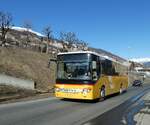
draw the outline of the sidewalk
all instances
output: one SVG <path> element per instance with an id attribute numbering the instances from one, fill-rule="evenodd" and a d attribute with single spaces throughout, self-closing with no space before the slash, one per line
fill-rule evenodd
<path id="1" fill-rule="evenodd" d="M 137 122 L 136 125 L 150 125 L 150 92 L 148 92 L 143 98 L 144 104 L 145 106 L 134 116 L 134 120 Z"/>

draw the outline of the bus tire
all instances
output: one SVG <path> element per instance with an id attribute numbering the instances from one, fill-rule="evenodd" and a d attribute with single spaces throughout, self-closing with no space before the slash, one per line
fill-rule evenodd
<path id="1" fill-rule="evenodd" d="M 102 86 L 100 90 L 100 100 L 105 100 L 105 86 Z"/>
<path id="2" fill-rule="evenodd" d="M 127 91 L 127 89 L 125 89 L 124 92 L 125 94 Z"/>

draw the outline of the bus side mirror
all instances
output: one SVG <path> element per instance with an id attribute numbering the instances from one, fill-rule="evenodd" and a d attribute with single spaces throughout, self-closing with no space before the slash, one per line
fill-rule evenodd
<path id="1" fill-rule="evenodd" d="M 96 65 L 96 61 L 92 61 L 92 70 L 95 70 L 97 68 Z"/>

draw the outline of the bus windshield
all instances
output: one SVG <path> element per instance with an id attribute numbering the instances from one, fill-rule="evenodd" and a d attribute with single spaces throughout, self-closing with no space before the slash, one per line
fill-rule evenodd
<path id="1" fill-rule="evenodd" d="M 86 61 L 83 61 L 79 62 L 81 61 L 75 62 L 64 62 L 60 61 L 59 63 L 58 61 L 58 73 L 57 78 L 60 79 L 66 79 L 81 80 L 91 80 L 90 64 L 90 63 Z"/>

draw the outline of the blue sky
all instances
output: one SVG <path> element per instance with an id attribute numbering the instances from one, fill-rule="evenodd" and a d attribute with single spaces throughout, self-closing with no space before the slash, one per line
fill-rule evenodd
<path id="1" fill-rule="evenodd" d="M 71 31 L 76 33 L 79 38 L 83 40 L 88 42 L 90 46 L 104 49 L 120 56 L 127 58 L 150 57 L 150 0 L 23 0 L 1 0 L 0 7 L 0 11 L 6 11 L 12 13 L 13 17 L 13 23 L 17 26 L 22 26 L 23 22 L 27 20 L 31 21 L 33 25 L 33 29 L 36 31 L 42 32 L 43 27 L 50 25 L 52 26 L 54 33 L 56 37 L 58 36 L 60 31 L 67 31 L 65 32 Z"/>

